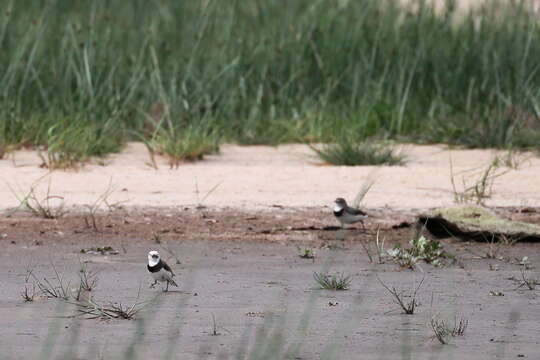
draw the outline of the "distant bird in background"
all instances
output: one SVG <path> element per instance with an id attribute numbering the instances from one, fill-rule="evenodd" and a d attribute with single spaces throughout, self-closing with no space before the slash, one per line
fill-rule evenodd
<path id="1" fill-rule="evenodd" d="M 342 229 L 345 225 L 352 224 L 358 222 L 362 224 L 363 229 L 365 229 L 363 220 L 369 216 L 366 213 L 359 209 L 348 206 L 346 200 L 342 198 L 337 198 L 335 201 L 335 205 L 333 209 L 334 216 L 338 219 L 341 224 Z"/>
<path id="2" fill-rule="evenodd" d="M 362 227 L 365 231 L 365 226 L 364 221 L 368 216 L 365 212 L 359 209 L 360 204 L 375 182 L 378 169 L 376 168 L 369 173 L 367 177 L 363 182 L 357 194 L 352 203 L 352 207 L 348 205 L 345 199 L 339 197 L 334 201 L 335 205 L 333 209 L 334 216 L 338 219 L 343 230 L 346 225 L 358 222 L 362 223 Z"/>
<path id="3" fill-rule="evenodd" d="M 150 251 L 148 254 L 148 263 L 147 268 L 151 275 L 154 280 L 150 287 L 153 289 L 158 282 L 166 282 L 166 289 L 163 291 L 167 292 L 168 290 L 169 284 L 178 287 L 177 283 L 173 280 L 174 274 L 172 270 L 169 266 L 165 261 L 161 259 L 159 253 L 156 251 Z"/>

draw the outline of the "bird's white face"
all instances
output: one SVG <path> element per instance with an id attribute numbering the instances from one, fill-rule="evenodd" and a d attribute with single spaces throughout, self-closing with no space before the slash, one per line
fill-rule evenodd
<path id="1" fill-rule="evenodd" d="M 341 198 L 337 198 L 334 203 L 335 203 L 333 210 L 336 212 L 338 212 L 342 210 L 345 206 L 345 201 Z"/>
<path id="2" fill-rule="evenodd" d="M 149 266 L 154 266 L 158 264 L 160 259 L 159 253 L 156 251 L 150 251 L 148 254 L 148 262 Z"/>

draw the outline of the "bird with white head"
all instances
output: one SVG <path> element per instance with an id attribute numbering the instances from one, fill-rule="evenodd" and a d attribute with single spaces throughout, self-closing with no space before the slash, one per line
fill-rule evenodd
<path id="1" fill-rule="evenodd" d="M 166 282 L 166 287 L 165 292 L 168 291 L 169 284 L 178 287 L 177 283 L 172 279 L 175 275 L 171 268 L 165 261 L 161 259 L 159 253 L 156 251 L 150 251 L 148 254 L 148 263 L 147 268 L 150 274 L 154 280 L 150 287 L 153 288 L 159 282 Z"/>

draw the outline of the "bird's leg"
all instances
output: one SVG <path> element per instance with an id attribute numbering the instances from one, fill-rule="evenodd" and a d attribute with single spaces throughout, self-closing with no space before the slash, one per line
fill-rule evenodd
<path id="1" fill-rule="evenodd" d="M 339 230 L 338 231 L 336 235 L 336 239 L 339 240 L 343 241 L 345 237 L 345 230 L 342 224 L 342 228 Z"/>
<path id="2" fill-rule="evenodd" d="M 365 233 L 366 230 L 365 225 L 363 220 L 360 221 L 360 222 L 362 226 L 362 229 Z"/>
<path id="3" fill-rule="evenodd" d="M 164 292 L 168 292 L 169 282 L 170 281 L 166 281 L 166 290 L 165 288 Z"/>
<path id="4" fill-rule="evenodd" d="M 154 288 L 155 286 L 158 282 L 159 281 L 155 280 L 154 283 L 153 282 L 150 286 L 150 288 Z"/>

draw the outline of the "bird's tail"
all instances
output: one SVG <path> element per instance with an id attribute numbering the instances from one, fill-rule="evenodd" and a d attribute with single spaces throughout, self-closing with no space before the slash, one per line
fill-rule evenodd
<path id="1" fill-rule="evenodd" d="M 378 171 L 378 169 L 376 168 L 370 172 L 367 177 L 362 184 L 362 185 L 360 189 L 352 203 L 352 207 L 354 208 L 358 208 L 359 207 L 361 202 L 367 193 L 371 188 L 375 182 L 376 178 L 375 178 Z"/>
<path id="2" fill-rule="evenodd" d="M 169 278 L 168 281 L 170 284 L 176 287 L 178 287 L 177 283 L 171 278 Z"/>

